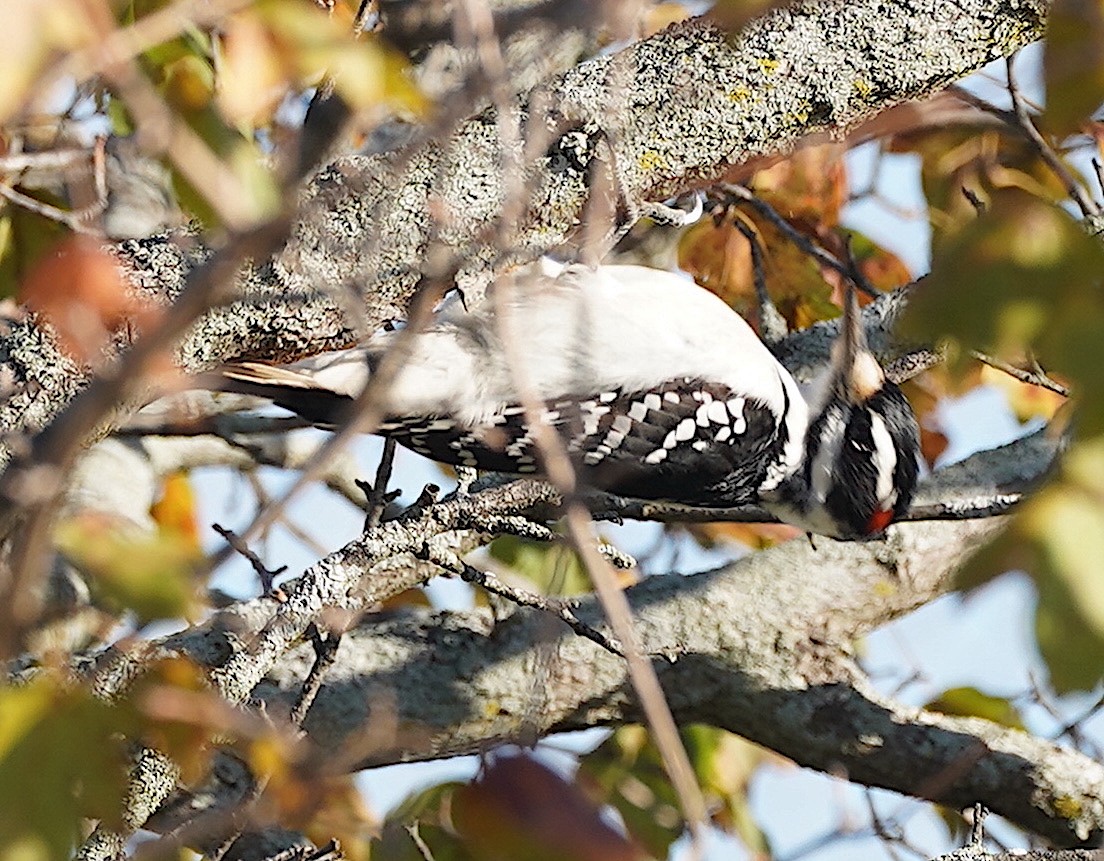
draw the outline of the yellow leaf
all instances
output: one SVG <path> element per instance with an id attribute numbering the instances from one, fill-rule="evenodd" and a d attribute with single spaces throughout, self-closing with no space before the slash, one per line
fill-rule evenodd
<path id="1" fill-rule="evenodd" d="M 1044 52 L 1044 80 L 1046 87 L 1046 108 L 1042 122 L 1049 128 L 1062 134 L 1077 131 L 1104 100 L 1104 4 L 1099 0 L 1056 0 L 1049 13 Z"/>
<path id="2" fill-rule="evenodd" d="M 195 495 L 187 473 L 179 471 L 168 476 L 163 482 L 161 496 L 152 506 L 150 512 L 163 533 L 179 536 L 198 553 L 201 549 L 197 513 L 197 505 Z"/>
<path id="3" fill-rule="evenodd" d="M 104 601 L 119 610 L 131 610 L 142 624 L 157 619 L 193 618 L 201 608 L 197 585 L 193 576 L 199 557 L 189 539 L 166 533 L 151 535 L 102 514 L 81 514 L 59 524 L 55 534 L 59 549 L 74 566 L 88 575 L 93 586 Z"/>

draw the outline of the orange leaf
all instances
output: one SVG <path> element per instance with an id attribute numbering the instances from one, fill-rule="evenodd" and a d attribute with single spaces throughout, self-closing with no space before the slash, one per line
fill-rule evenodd
<path id="1" fill-rule="evenodd" d="M 161 497 L 151 506 L 150 513 L 163 532 L 171 533 L 182 537 L 198 552 L 201 548 L 199 533 L 196 498 L 187 473 L 179 471 L 168 476 L 163 483 Z"/>
<path id="2" fill-rule="evenodd" d="M 786 524 L 776 523 L 737 523 L 716 522 L 687 525 L 687 529 L 703 547 L 708 549 L 723 541 L 734 541 L 755 549 L 764 549 L 784 542 L 803 534 L 800 529 Z"/>
<path id="3" fill-rule="evenodd" d="M 43 256 L 29 272 L 21 287 L 21 300 L 50 324 L 56 332 L 60 347 L 78 361 L 88 363 L 99 355 L 115 331 L 131 317 L 140 323 L 150 317 L 151 309 L 143 304 L 128 290 L 116 261 L 102 249 L 97 241 L 85 236 L 70 236 L 58 243 L 53 251 Z"/>

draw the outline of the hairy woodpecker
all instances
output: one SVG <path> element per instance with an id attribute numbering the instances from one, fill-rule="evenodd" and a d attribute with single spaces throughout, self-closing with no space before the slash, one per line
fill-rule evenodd
<path id="1" fill-rule="evenodd" d="M 821 393 L 808 405 L 793 379 L 741 318 L 717 297 L 678 274 L 636 266 L 609 265 L 592 268 L 571 265 L 556 277 L 536 272 L 515 278 L 508 298 L 510 318 L 520 331 L 525 366 L 519 375 L 511 366 L 493 315 L 487 307 L 467 310 L 454 303 L 413 339 L 412 352 L 390 387 L 386 420 L 377 429 L 418 453 L 451 464 L 521 474 L 539 472 L 539 456 L 516 385 L 522 379 L 543 406 L 539 419 L 561 432 L 586 484 L 624 495 L 714 508 L 759 503 L 781 519 L 810 531 L 845 539 L 875 535 L 908 508 L 917 478 L 918 428 L 909 404 L 866 347 L 854 296 L 850 298 Z M 264 396 L 320 426 L 338 425 L 396 333 L 381 333 L 361 346 L 282 366 L 244 361 L 223 370 L 230 389 Z"/>

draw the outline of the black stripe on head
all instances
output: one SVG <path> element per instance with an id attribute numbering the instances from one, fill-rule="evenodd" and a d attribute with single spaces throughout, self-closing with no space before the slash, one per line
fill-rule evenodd
<path id="1" fill-rule="evenodd" d="M 891 480 L 897 498 L 892 502 L 892 519 L 901 516 L 910 506 L 918 475 L 919 433 L 915 417 L 906 399 L 897 386 L 889 382 L 860 406 L 833 404 L 814 422 L 810 438 L 816 446 L 806 465 L 806 474 L 809 479 L 817 452 L 834 434 L 843 433 L 831 466 L 831 485 L 825 499 L 825 506 L 844 534 L 861 537 L 881 530 L 891 518 L 874 516 L 883 510 L 878 488 L 881 462 L 877 456 L 878 444 L 874 430 L 875 415 L 880 419 L 892 445 L 895 459 Z"/>
<path id="2" fill-rule="evenodd" d="M 870 518 L 878 507 L 876 489 L 879 471 L 874 458 L 875 444 L 871 428 L 871 412 L 860 407 L 845 407 L 843 439 L 832 467 L 832 485 L 825 501 L 826 507 L 835 521 L 844 527 L 847 534 L 866 535 Z"/>

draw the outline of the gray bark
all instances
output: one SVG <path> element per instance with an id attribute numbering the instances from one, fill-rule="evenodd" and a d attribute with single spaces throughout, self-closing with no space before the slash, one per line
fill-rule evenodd
<path id="1" fill-rule="evenodd" d="M 461 261 L 460 280 L 476 289 L 497 269 L 573 243 L 595 176 L 612 171 L 622 218 L 632 221 L 641 204 L 709 183 L 751 157 L 787 152 L 814 131 L 841 134 L 881 109 L 930 93 L 1041 36 L 1046 6 L 1041 2 L 853 0 L 775 10 L 731 43 L 700 20 L 679 25 L 637 45 L 579 66 L 527 94 L 528 130 L 549 135 L 526 168 L 527 207 L 505 250 L 485 232 L 504 202 L 498 123 L 492 110 L 467 120 L 447 141 L 420 142 L 396 154 L 342 158 L 318 174 L 307 189 L 291 240 L 275 258 L 242 271 L 237 302 L 204 315 L 178 348 L 179 365 L 196 372 L 239 356 L 285 359 L 342 346 L 407 308 L 427 251 L 440 245 Z M 884 544 L 792 543 L 703 576 L 652 578 L 630 592 L 644 648 L 655 659 L 677 719 L 722 725 L 818 769 L 846 768 L 852 779 L 964 807 L 978 801 L 1059 844 L 1072 845 L 1104 835 L 1103 768 L 1086 757 L 987 723 L 918 712 L 877 694 L 851 660 L 852 640 L 951 588 L 953 570 L 969 550 L 1000 526 L 996 520 L 899 525 Z M 366 619 L 348 638 L 306 725 L 311 738 L 349 768 L 477 751 L 503 739 L 638 719 L 622 661 L 580 637 L 561 635 L 543 704 L 532 707 L 529 682 L 539 625 L 531 612 L 519 611 L 498 623 L 485 614 Z M 286 605 L 257 600 L 220 613 L 213 622 L 140 653 L 103 655 L 94 669 L 97 690 L 112 697 L 155 655 L 181 650 L 209 669 L 217 689 L 232 703 L 259 697 L 275 713 L 294 697 L 310 657 L 292 647 L 322 607 L 364 604 L 426 579 L 432 569 L 408 555 L 414 539 L 470 546 L 478 526 L 443 504 L 413 524 L 366 536 L 311 567 Z M 0 427 L 17 434 L 43 428 L 87 382 L 87 371 L 63 359 L 33 319 L 12 320 L 0 341 L 0 381 L 16 393 L 0 405 Z M 115 248 L 136 290 L 169 302 L 207 254 L 186 233 L 120 243 Z M 1038 478 L 1051 456 L 1027 447 L 973 462 L 969 489 Z M 171 768 L 132 787 L 137 822 L 173 790 Z M 793 339 L 787 364 L 804 367 L 825 349 L 818 333 Z M 600 628 L 600 613 L 585 601 L 578 613 Z M 899 295 L 868 313 L 891 316 Z M 500 496 L 494 514 L 510 508 Z M 886 356 L 901 347 L 883 342 Z"/>
<path id="2" fill-rule="evenodd" d="M 446 142 L 430 140 L 390 155 L 343 158 L 319 173 L 310 184 L 291 240 L 273 263 L 250 267 L 240 275 L 240 301 L 205 315 L 179 347 L 179 362 L 184 369 L 197 372 L 238 356 L 284 359 L 344 346 L 387 319 L 404 315 L 432 239 L 462 261 L 460 279 L 471 288 L 485 283 L 491 271 L 571 242 L 588 201 L 588 182 L 611 165 L 620 186 L 622 217 L 632 219 L 639 204 L 710 182 L 751 157 L 788 152 L 814 131 L 841 134 L 880 110 L 929 93 L 1041 37 L 1046 7 L 1041 0 L 1014 2 L 930 0 L 895 5 L 873 0 L 832 0 L 773 11 L 730 42 L 701 20 L 680 24 L 620 52 L 589 61 L 529 92 L 522 104 L 531 110 L 529 132 L 546 143 L 526 167 L 527 208 L 506 250 L 484 232 L 503 204 L 502 157 L 495 116 L 490 110 L 465 122 Z M 19 433 L 45 426 L 87 381 L 87 371 L 62 358 L 33 321 L 16 321 L 0 341 L 0 378 L 18 391 L 0 406 L 0 427 Z M 119 243 L 116 250 L 134 285 L 157 301 L 170 301 L 205 254 L 187 232 Z M 566 129 L 583 132 L 565 149 Z M 433 210 L 447 213 L 443 222 L 434 220 Z"/>

